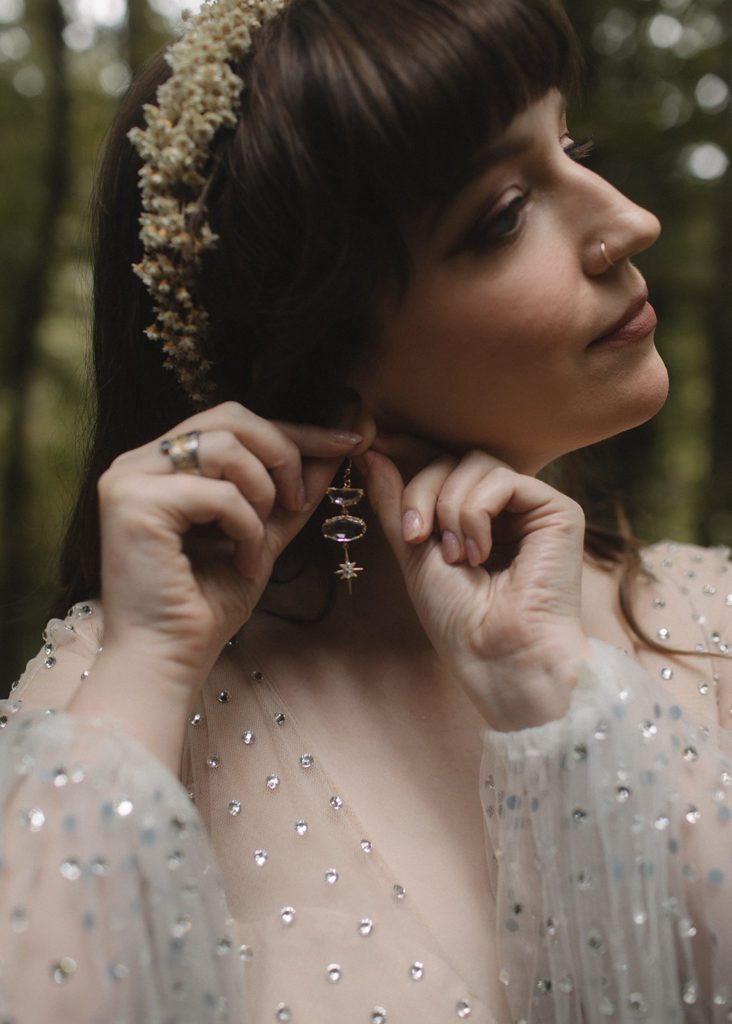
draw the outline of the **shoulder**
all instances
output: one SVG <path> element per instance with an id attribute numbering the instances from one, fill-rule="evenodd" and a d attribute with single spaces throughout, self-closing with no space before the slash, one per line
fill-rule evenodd
<path id="1" fill-rule="evenodd" d="M 12 687 L 11 698 L 22 701 L 25 706 L 62 709 L 69 703 L 81 682 L 84 672 L 88 671 L 101 646 L 103 633 L 103 618 L 100 602 L 93 600 L 76 603 L 69 611 L 64 619 L 54 618 L 49 621 L 42 635 L 43 645 L 40 650 L 28 663 L 21 677 Z"/>

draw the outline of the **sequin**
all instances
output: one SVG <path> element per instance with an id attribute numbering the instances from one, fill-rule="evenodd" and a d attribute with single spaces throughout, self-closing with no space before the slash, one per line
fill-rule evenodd
<path id="1" fill-rule="evenodd" d="M 382 1007 L 375 1007 L 370 1016 L 370 1024 L 387 1024 L 387 1011 Z"/>
<path id="2" fill-rule="evenodd" d="M 670 633 L 669 629 L 665 627 L 662 627 L 657 630 L 657 636 L 660 641 L 666 641 L 670 639 Z"/>
<path id="3" fill-rule="evenodd" d="M 240 814 L 242 807 L 241 802 L 237 800 L 231 800 L 228 805 L 228 813 L 232 816 L 236 816 Z"/>
<path id="4" fill-rule="evenodd" d="M 618 802 L 627 802 L 631 795 L 631 790 L 626 786 L 618 786 L 616 790 L 616 798 Z"/>
<path id="5" fill-rule="evenodd" d="M 329 802 L 331 807 L 336 810 L 340 810 L 344 804 L 340 796 L 332 796 Z"/>
<path id="6" fill-rule="evenodd" d="M 699 756 L 697 750 L 692 746 L 688 746 L 684 748 L 683 755 L 684 759 L 688 762 L 693 762 L 697 760 Z"/>
<path id="7" fill-rule="evenodd" d="M 56 664 L 56 658 L 52 655 L 45 658 L 44 664 L 46 669 L 52 669 Z"/>
<path id="8" fill-rule="evenodd" d="M 372 842 L 366 839 L 362 839 L 360 843 L 361 848 L 365 854 L 371 854 L 373 847 Z"/>
<path id="9" fill-rule="evenodd" d="M 210 755 L 206 762 L 209 768 L 215 769 L 219 768 L 221 764 L 221 758 L 217 755 Z"/>
<path id="10" fill-rule="evenodd" d="M 280 917 L 283 923 L 288 926 L 293 924 L 295 919 L 296 913 L 295 909 L 290 906 L 281 908 Z"/>
<path id="11" fill-rule="evenodd" d="M 306 753 L 299 756 L 299 764 L 303 769 L 307 769 L 313 766 L 315 760 L 313 754 Z"/>
<path id="12" fill-rule="evenodd" d="M 411 964 L 409 971 L 410 979 L 417 981 L 421 980 L 424 976 L 424 965 L 421 961 L 416 961 Z"/>
<path id="13" fill-rule="evenodd" d="M 277 725 L 280 726 L 284 725 L 286 720 L 285 713 L 279 712 L 274 714 L 274 720 Z"/>
<path id="14" fill-rule="evenodd" d="M 23 823 L 28 827 L 30 831 L 35 832 L 39 831 L 45 823 L 46 818 L 42 809 L 38 808 L 33 808 L 25 813 L 23 817 Z"/>
<path id="15" fill-rule="evenodd" d="M 324 877 L 326 882 L 330 885 L 336 884 L 339 879 L 339 872 L 335 868 L 331 868 L 326 871 Z"/>
<path id="16" fill-rule="evenodd" d="M 255 864 L 259 867 L 261 867 L 265 865 L 268 859 L 268 854 L 266 850 L 262 849 L 259 849 L 254 852 L 253 858 L 254 857 Z"/>
<path id="17" fill-rule="evenodd" d="M 272 774 L 267 777 L 266 784 L 268 789 L 272 791 L 276 791 L 280 785 L 280 778 L 276 774 Z"/>
<path id="18" fill-rule="evenodd" d="M 253 958 L 253 951 L 251 947 L 245 944 L 241 944 L 239 951 L 239 956 L 242 961 L 246 962 L 250 962 Z"/>
<path id="19" fill-rule="evenodd" d="M 51 977 L 54 982 L 58 984 L 64 984 L 77 971 L 77 963 L 72 957 L 65 956 L 52 966 L 51 971 Z"/>
<path id="20" fill-rule="evenodd" d="M 307 833 L 309 828 L 308 823 L 304 820 L 299 820 L 294 824 L 295 831 L 298 836 L 302 836 Z"/>
<path id="21" fill-rule="evenodd" d="M 393 894 L 396 900 L 400 901 L 404 899 L 406 895 L 406 891 L 404 887 L 399 884 L 394 884 L 392 890 Z"/>
<path id="22" fill-rule="evenodd" d="M 358 929 L 360 935 L 364 937 L 371 935 L 373 928 L 373 924 L 372 920 L 368 918 L 364 918 L 359 922 Z"/>
<path id="23" fill-rule="evenodd" d="M 256 738 L 255 733 L 251 730 L 247 730 L 242 733 L 241 738 L 242 743 L 248 746 L 254 743 Z"/>
<path id="24" fill-rule="evenodd" d="M 654 722 L 650 720 L 643 720 L 640 724 L 641 733 L 644 739 L 652 739 L 657 735 L 658 729 Z"/>
<path id="25" fill-rule="evenodd" d="M 217 694 L 217 701 L 222 704 L 227 704 L 231 702 L 231 695 L 229 691 L 223 690 Z"/>
<path id="26" fill-rule="evenodd" d="M 133 802 L 127 798 L 123 798 L 114 802 L 114 812 L 120 817 L 127 817 L 132 814 L 134 807 Z"/>
<path id="27" fill-rule="evenodd" d="M 698 809 L 693 805 L 689 805 L 685 813 L 685 817 L 687 822 L 693 824 L 699 821 L 701 815 Z"/>
<path id="28" fill-rule="evenodd" d="M 277 1006 L 275 1013 L 275 1020 L 278 1022 L 290 1022 L 292 1019 L 292 1012 L 286 1004 L 282 1003 Z"/>
<path id="29" fill-rule="evenodd" d="M 81 876 L 81 869 L 78 861 L 72 859 L 68 859 L 61 864 L 60 871 L 61 875 L 66 879 L 72 881 L 78 880 Z"/>
<path id="30" fill-rule="evenodd" d="M 334 984 L 340 981 L 342 977 L 342 970 L 339 964 L 334 963 L 327 966 L 326 975 L 329 982 Z"/>
<path id="31" fill-rule="evenodd" d="M 575 807 L 572 812 L 572 820 L 576 823 L 580 824 L 585 823 L 588 819 L 588 815 L 587 811 L 579 807 Z"/>
<path id="32" fill-rule="evenodd" d="M 665 667 L 661 669 L 661 678 L 667 681 L 671 680 L 674 674 L 672 669 L 669 667 Z"/>
<path id="33" fill-rule="evenodd" d="M 470 1004 L 465 1000 L 460 1000 L 456 1005 L 456 1016 L 461 1019 L 466 1019 L 470 1017 L 472 1012 Z"/>
<path id="34" fill-rule="evenodd" d="M 630 994 L 628 998 L 628 1005 L 633 1015 L 639 1018 L 648 1012 L 648 1005 L 642 993 L 635 992 Z"/>

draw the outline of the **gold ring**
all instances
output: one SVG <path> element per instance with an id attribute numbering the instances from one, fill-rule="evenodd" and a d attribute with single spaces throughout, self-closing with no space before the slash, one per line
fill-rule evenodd
<path id="1" fill-rule="evenodd" d="M 614 261 L 610 258 L 605 241 L 601 241 L 600 244 L 601 251 L 604 258 L 608 267 L 608 268 L 612 268 L 616 265 Z"/>
<path id="2" fill-rule="evenodd" d="M 169 457 L 175 472 L 193 473 L 200 475 L 201 471 L 198 458 L 200 432 L 193 431 L 160 442 L 160 452 Z"/>

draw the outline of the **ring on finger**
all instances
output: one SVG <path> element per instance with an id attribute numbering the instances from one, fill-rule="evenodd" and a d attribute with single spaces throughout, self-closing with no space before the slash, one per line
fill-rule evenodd
<path id="1" fill-rule="evenodd" d="M 199 447 L 200 431 L 192 431 L 160 442 L 160 450 L 162 454 L 168 456 L 172 464 L 174 472 L 201 474 L 201 470 L 199 462 Z"/>

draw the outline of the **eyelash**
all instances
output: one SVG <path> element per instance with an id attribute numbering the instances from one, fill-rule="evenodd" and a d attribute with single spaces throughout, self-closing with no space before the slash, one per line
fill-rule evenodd
<path id="1" fill-rule="evenodd" d="M 469 248 L 478 248 L 509 241 L 519 226 L 518 216 L 531 197 L 531 189 L 515 198 L 487 220 L 479 223 L 473 233 L 469 243 Z M 565 154 L 575 162 L 581 162 L 589 158 L 596 146 L 592 138 L 588 137 L 581 140 L 572 142 L 562 147 Z M 505 218 L 511 219 L 513 225 L 504 231 L 498 230 L 500 223 Z"/>

